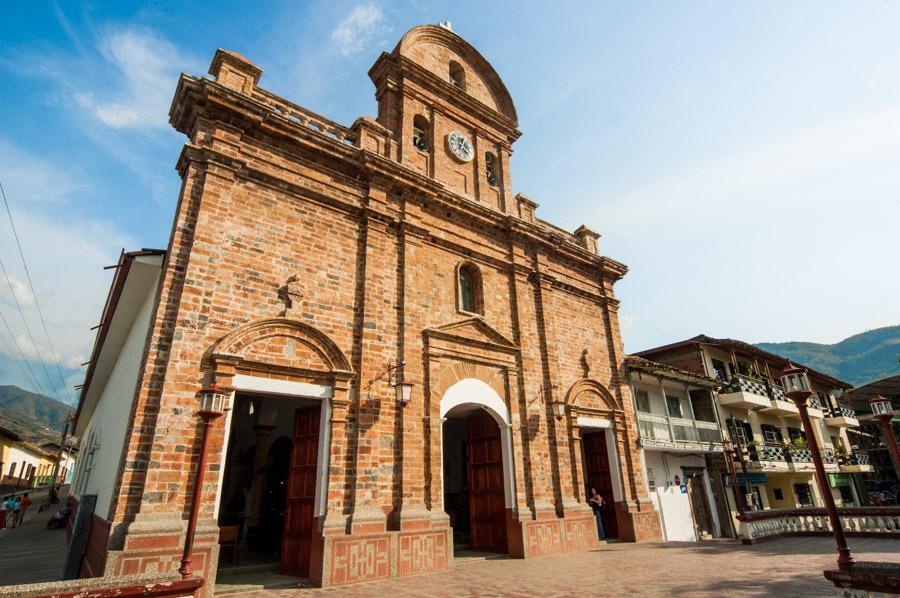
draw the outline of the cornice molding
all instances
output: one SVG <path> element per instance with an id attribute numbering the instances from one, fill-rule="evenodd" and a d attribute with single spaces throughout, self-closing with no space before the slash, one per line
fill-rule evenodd
<path id="1" fill-rule="evenodd" d="M 531 223 L 510 214 L 504 214 L 451 191 L 441 183 L 388 158 L 349 144 L 340 142 L 274 112 L 273 108 L 252 97 L 231 90 L 212 80 L 182 75 L 170 113 L 170 121 L 179 131 L 186 132 L 201 115 L 214 119 L 215 114 L 208 114 L 212 106 L 241 117 L 247 128 L 258 127 L 263 131 L 277 137 L 283 137 L 309 151 L 326 153 L 360 172 L 362 180 L 372 176 L 384 176 L 394 187 L 410 193 L 407 200 L 430 206 L 438 204 L 440 208 L 476 221 L 478 225 L 503 233 L 510 241 L 537 244 L 555 259 L 568 262 L 582 268 L 599 270 L 603 277 L 616 282 L 628 272 L 627 267 L 612 259 L 590 253 L 561 231 L 539 223 Z M 240 172 L 273 187 L 306 197 L 316 191 L 251 167 L 244 162 Z M 201 149 L 188 143 L 177 166 L 182 173 L 187 158 L 195 155 L 186 148 Z M 208 148 L 206 152 L 216 154 L 226 164 L 237 160 Z M 342 201 L 327 198 L 328 205 L 337 205 Z M 359 205 L 353 205 L 344 211 L 358 211 Z"/>

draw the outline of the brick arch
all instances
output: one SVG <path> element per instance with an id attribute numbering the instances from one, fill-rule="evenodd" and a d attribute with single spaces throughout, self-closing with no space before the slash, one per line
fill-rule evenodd
<path id="1" fill-rule="evenodd" d="M 592 379 L 581 379 L 571 386 L 566 395 L 566 403 L 574 407 L 585 409 L 608 411 L 621 411 L 622 407 L 619 402 L 611 392 L 602 384 Z"/>
<path id="2" fill-rule="evenodd" d="M 432 380 L 430 388 L 432 396 L 438 404 L 449 388 L 455 383 L 468 378 L 478 379 L 489 385 L 501 397 L 506 397 L 505 378 L 505 369 L 500 367 L 492 367 L 481 364 L 460 361 L 448 365 L 441 369 Z"/>
<path id="3" fill-rule="evenodd" d="M 450 72 L 434 72 L 431 60 L 426 60 L 427 56 L 438 57 L 442 48 L 448 50 L 459 59 L 461 66 L 468 68 L 466 92 L 513 121 L 517 123 L 517 114 L 511 97 L 505 85 L 491 64 L 470 44 L 456 33 L 437 25 L 419 25 L 406 32 L 392 53 L 394 56 L 403 55 L 444 80 Z M 477 78 L 486 96 L 473 89 L 473 75 Z"/>
<path id="4" fill-rule="evenodd" d="M 295 341 L 301 348 L 319 360 L 323 369 L 327 371 L 343 371 L 347 372 L 352 370 L 349 361 L 334 341 L 317 329 L 304 323 L 286 318 L 277 318 L 248 323 L 232 331 L 215 343 L 211 350 L 212 355 L 226 355 L 244 357 L 251 347 L 282 339 Z"/>

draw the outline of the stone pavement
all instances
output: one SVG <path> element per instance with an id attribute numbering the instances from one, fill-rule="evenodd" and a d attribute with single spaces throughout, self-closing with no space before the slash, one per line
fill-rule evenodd
<path id="1" fill-rule="evenodd" d="M 287 598 L 310 598 L 318 596 L 351 597 L 389 596 L 394 597 L 530 597 L 551 598 L 567 596 L 688 596 L 693 597 L 752 596 L 805 597 L 834 596 L 834 587 L 821 575 L 824 568 L 835 565 L 834 542 L 829 536 L 781 539 L 753 546 L 743 546 L 732 541 L 656 544 L 610 544 L 593 551 L 524 560 L 512 559 L 474 560 L 455 565 L 447 572 L 395 579 L 374 583 L 330 589 L 273 589 L 241 594 L 245 596 Z M 849 538 L 856 559 L 900 562 L 900 542 L 893 540 Z"/>
<path id="2" fill-rule="evenodd" d="M 0 586 L 58 580 L 61 576 L 67 552 L 66 533 L 64 529 L 56 530 L 46 530 L 46 521 L 64 504 L 65 494 L 60 495 L 61 500 L 59 504 L 51 506 L 39 514 L 38 510 L 46 495 L 46 491 L 28 492 L 34 504 L 29 508 L 21 525 L 17 528 L 0 530 Z M 0 596 L 4 592 L 0 587 Z"/>

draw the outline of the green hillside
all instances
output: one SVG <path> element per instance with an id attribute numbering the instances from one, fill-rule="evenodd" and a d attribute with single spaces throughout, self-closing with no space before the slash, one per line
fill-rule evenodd
<path id="1" fill-rule="evenodd" d="M 49 438 L 59 441 L 59 434 L 62 430 L 66 416 L 71 408 L 57 400 L 10 385 L 0 385 L 0 426 L 9 428 L 23 436 L 23 438 L 34 440 Z"/>
<path id="2" fill-rule="evenodd" d="M 853 336 L 831 345 L 806 342 L 758 343 L 758 347 L 802 363 L 808 366 L 858 386 L 882 378 L 900 373 L 900 326 L 891 326 L 867 331 Z"/>

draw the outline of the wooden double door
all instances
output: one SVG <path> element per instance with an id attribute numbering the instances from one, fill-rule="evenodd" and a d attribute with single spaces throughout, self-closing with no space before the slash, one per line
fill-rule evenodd
<path id="1" fill-rule="evenodd" d="M 708 501 L 705 486 L 704 474 L 702 469 L 688 468 L 682 468 L 688 492 L 688 496 L 696 535 L 698 539 L 714 538 L 714 529 L 711 514 L 711 506 Z"/>
<path id="2" fill-rule="evenodd" d="M 308 576 L 310 569 L 310 559 L 315 521 L 315 499 L 318 463 L 318 449 L 320 429 L 320 405 L 298 408 L 295 412 L 290 467 L 287 479 L 287 487 L 280 567 L 281 573 L 289 575 Z"/>
<path id="3" fill-rule="evenodd" d="M 468 465 L 470 529 L 472 550 L 488 551 L 504 553 L 508 552 L 504 487 L 504 477 L 501 434 L 499 426 L 491 416 L 482 409 L 468 415 Z"/>
<path id="4" fill-rule="evenodd" d="M 613 473 L 607 447 L 606 435 L 612 431 L 604 430 L 585 432 L 582 437 L 586 494 L 589 498 L 591 488 L 596 488 L 599 494 L 603 497 L 604 503 L 601 516 L 606 538 L 618 538 L 619 536 L 613 490 Z"/>

